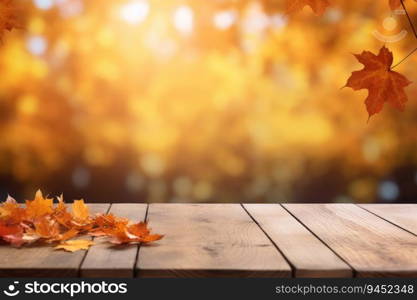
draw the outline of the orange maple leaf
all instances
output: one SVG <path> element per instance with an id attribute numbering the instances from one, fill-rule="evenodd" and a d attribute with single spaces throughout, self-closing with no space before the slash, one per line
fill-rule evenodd
<path id="1" fill-rule="evenodd" d="M 34 232 L 41 238 L 47 239 L 50 240 L 55 240 L 59 239 L 60 233 L 60 231 L 58 223 L 54 220 L 48 217 L 41 217 L 43 218 L 38 218 L 34 223 L 35 230 Z"/>
<path id="2" fill-rule="evenodd" d="M 330 4 L 328 0 L 287 0 L 286 3 L 286 12 L 287 14 L 291 14 L 300 11 L 306 6 L 310 6 L 313 11 L 316 15 L 322 15 Z"/>
<path id="3" fill-rule="evenodd" d="M 35 199 L 33 200 L 27 200 L 26 203 L 26 210 L 28 217 L 33 219 L 39 217 L 43 216 L 47 214 L 51 214 L 53 211 L 53 199 L 48 198 L 44 198 L 41 191 L 39 190 L 38 190 L 35 195 Z"/>
<path id="4" fill-rule="evenodd" d="M 102 236 L 111 235 L 118 228 L 124 228 L 128 225 L 129 221 L 129 220 L 124 218 L 116 217 L 112 214 L 102 214 L 95 216 L 95 217 L 93 221 L 93 226 L 94 228 L 90 230 L 89 234 L 93 236 Z"/>
<path id="5" fill-rule="evenodd" d="M 58 240 L 65 241 L 74 237 L 78 235 L 79 231 L 77 229 L 73 228 L 70 229 L 64 233 L 59 236 Z"/>
<path id="6" fill-rule="evenodd" d="M 360 54 L 355 55 L 359 62 L 365 66 L 362 70 L 353 72 L 351 76 L 348 80 L 346 86 L 355 90 L 368 89 L 369 94 L 365 101 L 369 117 L 381 111 L 385 102 L 388 102 L 400 110 L 404 110 L 405 104 L 408 99 L 403 89 L 411 83 L 406 77 L 399 73 L 393 71 L 391 68 L 393 61 L 393 54 L 389 49 L 384 46 L 380 49 L 378 56 L 368 51 L 365 51 Z"/>
<path id="7" fill-rule="evenodd" d="M 155 234 L 150 235 L 150 229 L 148 229 L 146 222 L 141 222 L 127 226 L 126 225 L 122 226 L 119 225 L 114 231 L 109 234 L 114 238 L 111 242 L 116 244 L 131 243 L 146 243 L 155 241 L 163 238 L 163 235 Z"/>
<path id="8" fill-rule="evenodd" d="M 95 245 L 94 244 L 93 242 L 89 240 L 85 240 L 79 239 L 80 240 L 75 240 L 65 241 L 54 248 L 57 249 L 62 249 L 66 251 L 73 252 L 80 250 L 88 250 L 91 245 Z"/>
<path id="9" fill-rule="evenodd" d="M 73 204 L 72 205 L 72 212 L 74 217 L 77 221 L 84 222 L 88 220 L 90 215 L 89 214 L 89 209 L 87 205 L 85 204 L 83 199 L 79 200 L 75 200 Z"/>
<path id="10" fill-rule="evenodd" d="M 0 205 L 0 219 L 5 219 L 7 218 L 9 224 L 19 224 L 26 216 L 26 212 L 24 208 L 20 207 L 20 206 L 12 197 L 8 196 L 6 201 Z"/>
<path id="11" fill-rule="evenodd" d="M 5 30 L 11 31 L 14 28 L 21 28 L 21 25 L 19 21 L 18 14 L 18 9 L 17 9 L 13 0 L 1 0 L 0 3 L 0 40 Z"/>
<path id="12" fill-rule="evenodd" d="M 113 239 L 110 241 L 117 244 L 138 243 L 140 242 L 145 243 L 155 241 L 160 239 L 164 236 L 156 234 L 150 234 L 150 230 L 145 222 L 140 222 L 132 225 L 128 219 L 115 216 L 111 214 L 98 214 L 93 217 L 90 216 L 88 207 L 83 200 L 75 200 L 72 206 L 72 213 L 68 212 L 62 195 L 58 197 L 58 204 L 53 207 L 53 200 L 43 196 L 39 189 L 35 196 L 35 200 L 26 200 L 26 207 L 17 203 L 14 199 L 9 196 L 6 201 L 0 204 L 0 240 L 15 246 L 19 247 L 24 244 L 32 243 L 38 241 L 47 243 L 60 242 L 62 243 L 55 248 L 73 252 L 82 249 L 87 249 L 93 244 L 91 241 L 79 240 L 68 240 L 80 234 L 89 234 L 95 236 L 103 236 Z"/>

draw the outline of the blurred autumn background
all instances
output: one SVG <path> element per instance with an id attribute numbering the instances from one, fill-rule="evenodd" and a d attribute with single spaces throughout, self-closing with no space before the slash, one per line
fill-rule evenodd
<path id="1" fill-rule="evenodd" d="M 399 112 L 388 105 L 367 123 L 368 116 L 363 102 L 368 91 L 354 92 L 350 89 L 341 89 L 352 71 L 362 67 L 351 54 L 369 50 L 376 53 L 384 43 L 391 49 L 397 62 L 417 45 L 406 19 L 400 12 L 391 12 L 386 0 L 335 0 L 323 16 L 316 17 L 309 7 L 294 15 L 285 15 L 284 1 L 208 0 L 16 0 L 23 27 L 5 32 L 0 43 L 0 194 L 2 201 L 8 193 L 17 198 L 30 199 L 37 188 L 53 195 L 63 192 L 67 199 L 83 197 L 89 202 L 415 202 L 417 198 L 417 83 L 406 89 L 409 99 L 404 113 Z M 417 54 L 395 69 L 417 82 Z M 417 3 L 408 1 L 410 13 L 417 24 Z"/>

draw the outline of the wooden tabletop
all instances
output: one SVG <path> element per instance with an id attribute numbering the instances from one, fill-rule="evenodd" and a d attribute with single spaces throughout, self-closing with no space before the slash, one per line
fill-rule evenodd
<path id="1" fill-rule="evenodd" d="M 94 212 L 108 212 L 135 220 L 148 220 L 151 228 L 156 232 L 165 234 L 165 238 L 151 245 L 110 246 L 96 238 L 95 245 L 90 250 L 70 253 L 55 250 L 49 246 L 35 246 L 18 249 L 8 246 L 0 246 L 0 276 L 7 277 L 135 277 L 348 277 L 417 277 L 417 204 L 259 204 L 89 204 Z"/>

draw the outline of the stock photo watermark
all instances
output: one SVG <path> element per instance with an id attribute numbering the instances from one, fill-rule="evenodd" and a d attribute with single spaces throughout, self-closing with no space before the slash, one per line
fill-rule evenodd
<path id="1" fill-rule="evenodd" d="M 399 25 L 398 18 L 399 17 L 406 15 L 406 11 L 402 9 L 399 9 L 394 11 L 388 16 L 383 20 L 382 25 L 385 31 L 389 32 L 393 32 L 397 30 Z M 391 35 L 389 35 L 382 33 L 378 30 L 373 31 L 373 33 L 374 37 L 381 41 L 385 43 L 394 43 L 398 42 L 402 40 L 407 36 L 408 32 L 407 30 L 403 29 L 399 32 Z"/>
<path id="2" fill-rule="evenodd" d="M 19 281 L 15 281 L 7 285 L 5 289 L 3 289 L 3 294 L 9 297 L 14 297 L 20 294 L 30 295 L 43 294 L 53 294 L 68 295 L 71 297 L 81 294 L 125 294 L 128 292 L 127 283 L 110 283 L 103 281 L 94 283 L 84 282 L 86 281 L 68 283 L 56 282 L 48 283 L 50 282 L 40 282 L 36 281 L 19 284 Z"/>

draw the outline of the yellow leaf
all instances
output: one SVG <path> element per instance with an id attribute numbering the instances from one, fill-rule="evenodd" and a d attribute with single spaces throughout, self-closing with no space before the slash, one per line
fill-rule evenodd
<path id="1" fill-rule="evenodd" d="M 84 220 L 88 219 L 89 215 L 89 210 L 87 205 L 85 204 L 83 199 L 79 200 L 75 200 L 73 204 L 72 203 L 72 208 L 73 214 L 75 219 L 84 221 Z"/>
<path id="2" fill-rule="evenodd" d="M 62 249 L 66 251 L 73 252 L 80 250 L 88 250 L 91 245 L 95 245 L 94 244 L 92 241 L 86 240 L 69 240 L 71 241 L 66 241 L 62 243 L 55 247 L 55 249 Z"/>
<path id="3" fill-rule="evenodd" d="M 53 212 L 53 199 L 45 198 L 43 196 L 41 190 L 38 190 L 35 195 L 35 199 L 26 201 L 27 213 L 27 215 L 31 218 L 35 218 L 40 217 Z"/>

